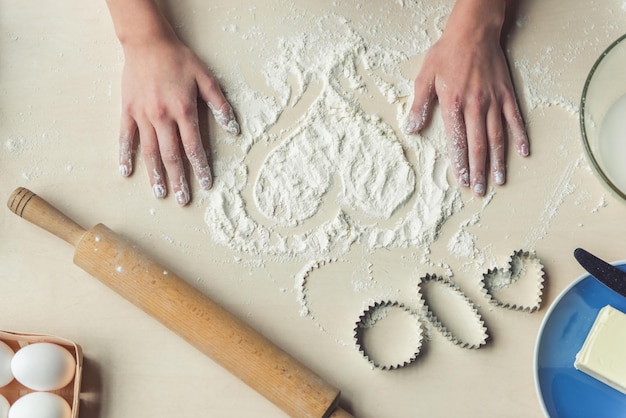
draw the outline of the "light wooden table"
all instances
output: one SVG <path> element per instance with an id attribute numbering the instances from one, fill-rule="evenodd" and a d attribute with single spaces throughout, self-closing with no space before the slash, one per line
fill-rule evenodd
<path id="1" fill-rule="evenodd" d="M 141 161 L 133 178 L 123 179 L 116 168 L 122 55 L 104 1 L 25 2 L 0 0 L 0 198 L 7 198 L 16 187 L 24 185 L 56 205 L 86 227 L 101 222 L 124 235 L 246 321 L 342 390 L 342 405 L 359 417 L 542 417 L 533 380 L 533 352 L 537 333 L 546 309 L 563 288 L 584 272 L 571 257 L 574 247 L 583 246 L 609 260 L 626 259 L 622 243 L 626 205 L 605 191 L 585 161 L 578 126 L 578 105 L 586 74 L 601 51 L 626 30 L 626 13 L 621 0 L 525 1 L 518 11 L 507 45 L 517 88 L 531 139 L 532 156 L 524 160 L 510 154 L 508 186 L 497 188 L 489 205 L 463 191 L 464 208 L 446 221 L 440 239 L 431 246 L 430 260 L 448 264 L 458 285 L 477 305 L 491 336 L 486 346 L 477 350 L 463 349 L 434 334 L 416 363 L 396 371 L 374 370 L 355 348 L 351 333 L 364 303 L 381 295 L 355 292 L 350 280 L 365 271 L 401 300 L 410 299 L 418 277 L 432 271 L 421 264 L 415 248 L 366 251 L 356 245 L 328 270 L 321 269 L 310 289 L 312 316 L 302 316 L 293 280 L 310 260 L 264 257 L 238 253 L 213 242 L 204 220 L 205 202 L 199 197 L 183 210 L 170 198 L 159 202 L 152 197 Z M 53 334 L 75 341 L 83 347 L 85 360 L 82 418 L 153 416 L 278 417 L 282 412 L 203 355 L 72 264 L 73 248 L 5 211 L 0 211 L 0 329 Z M 333 12 L 359 25 L 369 17 L 375 23 L 407 26 L 406 1 L 356 2 L 337 1 L 303 2 L 293 7 L 289 1 L 272 0 L 257 4 L 236 0 L 221 5 L 189 0 L 168 8 L 179 34 L 221 75 L 226 91 L 240 78 L 257 89 L 267 89 L 260 73 L 265 57 L 277 52 L 279 38 L 301 33 L 304 21 Z M 546 277 L 543 308 L 533 314 L 492 307 L 482 296 L 478 283 L 481 273 L 494 262 L 501 263 L 516 249 L 535 250 L 545 267 Z M 462 227 L 475 236 L 476 258 L 455 258 L 447 249 L 448 238 Z M 422 25 L 434 34 L 446 19 L 436 13 L 412 24 L 419 31 Z M 397 125 L 394 108 L 381 99 L 377 112 L 391 124 Z M 402 65 L 408 80 L 418 72 L 421 54 Z M 215 160 L 229 151 L 223 142 L 215 147 Z M 418 2 L 433 9 L 440 1 Z"/>

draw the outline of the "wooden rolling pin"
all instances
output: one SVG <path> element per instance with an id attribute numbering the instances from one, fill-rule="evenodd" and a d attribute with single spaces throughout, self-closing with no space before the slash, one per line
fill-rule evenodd
<path id="1" fill-rule="evenodd" d="M 347 418 L 352 416 L 337 405 L 340 392 L 274 344 L 166 268 L 151 260 L 136 247 L 100 223 L 87 231 L 44 200 L 27 189 L 17 188 L 9 198 L 8 206 L 12 212 L 59 237 L 75 247 L 74 263 L 159 321 L 249 385 L 292 417 L 320 417 Z"/>

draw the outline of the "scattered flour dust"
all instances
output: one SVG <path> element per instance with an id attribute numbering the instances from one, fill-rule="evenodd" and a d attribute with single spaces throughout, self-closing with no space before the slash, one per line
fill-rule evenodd
<path id="1" fill-rule="evenodd" d="M 228 156 L 219 154 L 214 161 L 215 185 L 204 201 L 208 204 L 205 217 L 211 237 L 217 242 L 241 253 L 317 260 L 346 253 L 354 243 L 371 250 L 383 248 L 420 248 L 427 252 L 448 219 L 464 207 L 458 189 L 448 184 L 447 173 L 449 166 L 441 117 L 434 117 L 428 130 L 419 135 L 407 137 L 400 133 L 412 92 L 412 82 L 401 74 L 399 67 L 414 55 L 423 55 L 441 35 L 451 4 L 430 6 L 421 2 L 395 0 L 379 10 L 388 15 L 365 21 L 351 21 L 331 11 L 322 16 L 305 16 L 302 32 L 278 40 L 277 51 L 260 70 L 271 95 L 247 85 L 240 76 L 234 77 L 228 97 L 236 110 L 241 129 L 241 136 L 218 136 L 217 140 L 242 151 Z M 536 60 L 515 50 L 511 51 L 514 70 L 522 80 L 524 105 L 528 113 L 557 106 L 574 118 L 579 112 L 572 98 L 557 95 L 561 88 L 561 60 L 570 60 L 580 55 L 580 49 L 571 49 L 560 55 L 549 44 L 543 57 Z M 477 258 L 476 237 L 465 228 L 474 224 L 471 220 L 461 225 L 448 244 L 449 253 L 457 258 Z M 385 101 L 395 110 L 396 120 L 390 121 L 368 112 L 363 99 Z M 314 98 L 283 130 L 273 129 L 283 113 L 310 99 L 305 93 L 316 93 Z M 249 30 L 238 26 L 236 30 L 224 29 L 245 39 L 252 35 L 265 46 L 276 41 L 263 38 L 264 32 L 257 26 Z M 531 245 L 546 234 L 553 213 L 547 213 L 526 244 Z M 563 198 L 570 192 L 564 185 L 558 185 Z M 386 21 L 393 12 L 398 24 L 391 25 Z M 250 162 L 260 154 L 263 159 L 261 165 Z M 566 168 L 566 177 L 578 166 Z M 302 19 L 305 13 L 292 13 Z"/>
<path id="2" fill-rule="evenodd" d="M 370 249 L 419 246 L 427 247 L 437 238 L 442 224 L 462 206 L 459 191 L 448 184 L 446 176 L 448 168 L 443 127 L 436 122 L 428 134 L 400 139 L 394 129 L 379 117 L 364 110 L 358 98 L 369 94 L 362 71 L 372 81 L 379 94 L 391 105 L 396 106 L 399 126 L 404 116 L 407 98 L 411 94 L 412 82 L 400 76 L 399 65 L 408 58 L 404 53 L 369 43 L 352 28 L 346 19 L 330 15 L 320 20 L 317 30 L 279 41 L 281 53 L 272 60 L 264 71 L 267 83 L 276 93 L 276 97 L 266 97 L 244 85 L 231 97 L 235 107 L 241 110 L 242 137 L 240 142 L 245 154 L 261 141 L 272 144 L 258 172 L 250 173 L 244 157 L 221 158 L 215 163 L 216 182 L 207 200 L 206 222 L 214 239 L 240 252 L 290 256 L 319 257 L 334 252 L 343 253 L 356 242 Z M 270 130 L 287 106 L 297 104 L 311 83 L 322 86 L 318 96 L 284 136 L 272 137 Z M 307 223 L 319 210 L 331 190 L 338 190 L 336 213 L 327 214 L 327 220 L 307 229 Z M 271 227 L 253 218 L 247 210 L 243 195 L 245 188 L 251 188 L 256 209 Z M 395 221 L 380 227 L 378 221 L 391 219 Z M 289 84 L 294 78 L 298 81 L 296 88 Z M 298 227 L 298 233 L 289 233 L 291 227 Z M 404 206 L 402 216 L 393 217 Z"/>

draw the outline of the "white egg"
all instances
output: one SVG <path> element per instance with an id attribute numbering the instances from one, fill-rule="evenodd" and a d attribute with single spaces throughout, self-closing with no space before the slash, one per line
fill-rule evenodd
<path id="1" fill-rule="evenodd" d="M 67 401 L 55 394 L 47 392 L 32 392 L 19 398 L 9 409 L 8 418 L 71 418 L 71 408 Z"/>
<path id="2" fill-rule="evenodd" d="M 66 349 L 56 344 L 48 343 L 32 343 L 23 347 L 15 353 L 11 362 L 11 368 L 14 378 L 25 386 L 33 390 L 46 391 L 61 389 L 71 382 L 75 374 L 76 362 L 71 353 Z"/>
<path id="3" fill-rule="evenodd" d="M 9 402 L 8 401 L 4 396 L 0 395 L 0 418 L 7 418 L 10 406 Z"/>
<path id="4" fill-rule="evenodd" d="M 5 386 L 13 380 L 13 375 L 11 371 L 11 363 L 14 353 L 12 349 L 4 342 L 0 341 L 0 387 Z"/>

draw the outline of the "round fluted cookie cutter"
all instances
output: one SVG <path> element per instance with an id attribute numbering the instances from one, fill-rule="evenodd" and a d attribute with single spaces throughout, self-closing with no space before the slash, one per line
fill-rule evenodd
<path id="1" fill-rule="evenodd" d="M 416 312 L 405 305 L 394 301 L 385 300 L 376 302 L 370 305 L 362 311 L 354 329 L 354 337 L 358 351 L 363 355 L 374 368 L 385 370 L 391 370 L 403 367 L 415 361 L 418 357 L 420 353 L 424 336 L 424 328 L 419 316 Z M 397 362 L 387 363 L 383 363 L 377 360 L 370 352 L 365 341 L 364 335 L 368 330 L 373 328 L 376 324 L 387 316 L 391 310 L 398 310 L 414 317 L 418 331 L 416 346 L 411 348 L 412 354 L 406 358 Z"/>

